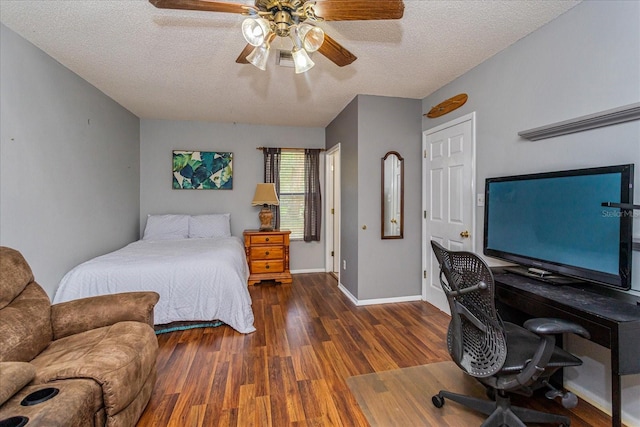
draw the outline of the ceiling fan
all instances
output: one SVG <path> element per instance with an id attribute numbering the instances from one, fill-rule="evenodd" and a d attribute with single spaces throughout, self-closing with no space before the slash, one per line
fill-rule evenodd
<path id="1" fill-rule="evenodd" d="M 405 4 L 400 0 L 256 0 L 254 5 L 210 0 L 149 0 L 151 4 L 159 8 L 234 13 L 250 16 L 242 23 L 242 32 L 248 43 L 235 62 L 243 64 L 250 63 L 263 70 L 266 68 L 270 45 L 275 37 L 289 37 L 293 43 L 291 55 L 297 73 L 305 72 L 314 65 L 308 54 L 316 50 L 340 67 L 350 64 L 358 58 L 325 33 L 321 28 L 310 23 L 322 21 L 375 20 L 402 19 Z"/>

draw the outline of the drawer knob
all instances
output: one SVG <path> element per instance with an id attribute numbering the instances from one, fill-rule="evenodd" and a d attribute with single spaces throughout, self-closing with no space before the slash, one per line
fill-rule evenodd
<path id="1" fill-rule="evenodd" d="M 267 269 L 271 268 L 270 267 L 268 264 L 264 267 Z"/>
<path id="2" fill-rule="evenodd" d="M 266 240 L 264 241 L 267 241 L 268 243 L 269 239 L 268 237 L 264 239 Z"/>
<path id="3" fill-rule="evenodd" d="M 269 255 L 269 251 L 266 251 L 265 254 L 267 257 Z"/>

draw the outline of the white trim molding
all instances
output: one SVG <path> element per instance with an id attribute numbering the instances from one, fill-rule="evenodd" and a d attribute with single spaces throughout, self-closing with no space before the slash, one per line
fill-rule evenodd
<path id="1" fill-rule="evenodd" d="M 534 141 L 587 130 L 640 119 L 640 103 L 634 103 L 628 105 L 583 116 L 556 123 L 518 132 L 518 135 L 526 139 Z"/>
<path id="2" fill-rule="evenodd" d="M 306 269 L 290 270 L 291 274 L 298 274 L 317 273 L 323 273 L 327 272 L 325 268 L 313 268 L 311 269 Z"/>
<path id="3" fill-rule="evenodd" d="M 399 297 L 383 298 L 375 299 L 359 300 L 351 294 L 349 290 L 347 289 L 340 283 L 338 287 L 343 293 L 354 305 L 359 306 L 373 305 L 405 302 L 422 301 L 422 295 L 416 295 Z"/>

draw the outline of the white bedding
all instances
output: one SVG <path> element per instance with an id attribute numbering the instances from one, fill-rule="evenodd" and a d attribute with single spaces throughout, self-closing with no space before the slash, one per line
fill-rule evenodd
<path id="1" fill-rule="evenodd" d="M 176 321 L 201 321 L 220 320 L 243 334 L 255 331 L 250 295 L 247 288 L 248 268 L 242 241 L 237 236 L 212 239 L 142 240 L 130 244 L 123 248 L 80 264 L 64 276 L 57 290 L 53 302 L 57 303 L 92 296 L 132 291 L 144 291 L 151 290 L 159 293 L 160 299 L 154 310 L 154 324 L 164 324 Z"/>

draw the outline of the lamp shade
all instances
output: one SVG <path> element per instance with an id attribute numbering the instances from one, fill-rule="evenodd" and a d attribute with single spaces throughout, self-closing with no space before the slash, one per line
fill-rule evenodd
<path id="1" fill-rule="evenodd" d="M 301 23 L 298 27 L 297 31 L 303 47 L 307 52 L 315 52 L 320 48 L 324 41 L 324 32 L 321 28 L 305 23 Z"/>
<path id="2" fill-rule="evenodd" d="M 303 73 L 307 71 L 312 68 L 315 64 L 311 59 L 308 54 L 306 50 L 302 48 L 294 48 L 291 53 L 292 53 L 292 57 L 294 62 L 295 73 L 298 74 Z"/>
<path id="3" fill-rule="evenodd" d="M 245 39 L 248 43 L 254 46 L 259 46 L 263 44 L 267 38 L 268 35 L 271 31 L 268 21 L 263 18 L 248 18 L 243 21 L 242 26 L 242 32 Z"/>
<path id="4" fill-rule="evenodd" d="M 255 47 L 253 51 L 246 57 L 247 61 L 261 70 L 265 71 L 269 54 L 269 46 L 267 43 L 263 43 L 261 46 Z"/>
<path id="5" fill-rule="evenodd" d="M 264 205 L 279 205 L 279 202 L 274 183 L 257 183 L 255 194 L 252 203 L 253 206 Z"/>

